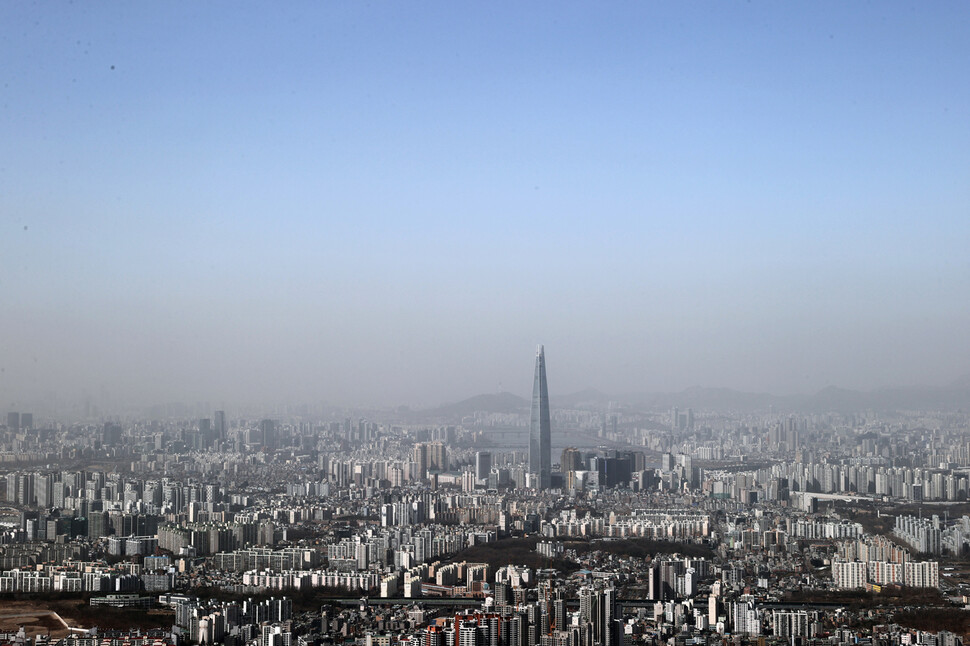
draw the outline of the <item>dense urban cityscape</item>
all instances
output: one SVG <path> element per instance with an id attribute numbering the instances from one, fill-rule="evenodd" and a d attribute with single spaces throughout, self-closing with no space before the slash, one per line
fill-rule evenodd
<path id="1" fill-rule="evenodd" d="M 169 0 L 157 2 L 4 0 L 0 10 L 0 646 L 970 646 L 970 29 L 968 0 L 508 1 Z"/>
<path id="2" fill-rule="evenodd" d="M 452 421 L 411 422 L 357 418 L 310 420 L 295 412 L 264 419 L 241 419 L 219 409 L 203 419 L 116 420 L 74 424 L 42 422 L 29 412 L 9 412 L 0 439 L 4 521 L 0 544 L 0 590 L 7 633 L 0 641 L 25 646 L 119 644 L 442 646 L 615 646 L 734 643 L 959 645 L 970 622 L 970 413 L 961 410 L 794 414 L 769 411 L 639 410 L 615 402 L 577 401 L 570 408 L 550 406 L 544 348 L 536 352 L 532 404 L 511 395 L 482 396 L 432 414 Z"/>

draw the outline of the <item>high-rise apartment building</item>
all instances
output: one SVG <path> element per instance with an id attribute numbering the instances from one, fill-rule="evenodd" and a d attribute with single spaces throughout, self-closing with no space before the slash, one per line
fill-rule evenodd
<path id="1" fill-rule="evenodd" d="M 416 464 L 418 478 L 425 478 L 428 467 L 428 443 L 416 443 L 413 448 L 412 462 Z"/>
<path id="2" fill-rule="evenodd" d="M 442 442 L 433 442 L 428 445 L 428 466 L 429 470 L 438 471 L 447 471 L 449 464 L 446 445 Z"/>
<path id="3" fill-rule="evenodd" d="M 538 476 L 538 488 L 545 489 L 550 486 L 551 472 L 551 427 L 546 370 L 543 345 L 540 345 L 537 350 L 532 401 L 530 427 L 530 443 L 529 462 L 530 472 Z"/>
<path id="4" fill-rule="evenodd" d="M 583 470 L 584 466 L 582 453 L 575 447 L 568 447 L 562 450 L 560 465 L 560 470 L 565 474 L 571 471 Z"/>
<path id="5" fill-rule="evenodd" d="M 412 455 L 412 461 L 415 465 L 418 479 L 427 477 L 427 471 L 446 471 L 449 465 L 446 445 L 442 442 L 422 442 L 414 445 Z"/>

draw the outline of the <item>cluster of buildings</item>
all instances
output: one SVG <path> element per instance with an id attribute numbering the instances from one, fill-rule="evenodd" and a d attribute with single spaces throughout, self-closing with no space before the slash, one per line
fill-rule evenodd
<path id="1" fill-rule="evenodd" d="M 120 593 L 144 591 L 154 592 L 171 590 L 175 582 L 175 570 L 171 567 L 166 567 L 167 557 L 161 557 L 162 564 L 149 564 L 150 570 L 137 563 L 125 563 L 110 567 L 101 562 L 77 562 L 67 561 L 62 564 L 30 567 L 19 567 L 0 572 L 0 593 L 102 593 L 115 592 Z"/>
<path id="2" fill-rule="evenodd" d="M 647 646 L 770 642 L 817 646 L 843 644 L 956 646 L 960 638 L 946 631 L 914 631 L 895 623 L 891 609 L 823 606 L 811 596 L 903 586 L 928 589 L 942 600 L 970 596 L 970 581 L 949 575 L 945 563 L 970 550 L 970 517 L 947 513 L 948 504 L 967 498 L 970 461 L 970 427 L 967 416 L 904 413 L 894 416 L 715 414 L 695 409 L 550 411 L 544 349 L 537 349 L 530 412 L 470 412 L 455 420 L 374 422 L 342 415 L 319 421 L 302 414 L 230 420 L 223 411 L 195 420 L 112 421 L 64 426 L 19 414 L 0 429 L 0 452 L 21 456 L 0 464 L 0 595 L 74 594 L 97 605 L 170 609 L 173 628 L 161 642 L 261 646 Z M 896 506 L 933 500 L 938 506 L 924 518 Z M 246 599 L 207 598 L 212 589 Z M 77 635 L 66 646 L 95 646 Z M 132 646 L 149 646 L 136 634 Z"/>

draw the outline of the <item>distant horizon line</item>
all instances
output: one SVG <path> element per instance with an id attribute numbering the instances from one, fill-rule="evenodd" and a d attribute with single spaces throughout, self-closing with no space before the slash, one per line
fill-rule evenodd
<path id="1" fill-rule="evenodd" d="M 306 400 L 282 400 L 255 402 L 251 399 L 246 403 L 222 399 L 219 405 L 212 405 L 210 401 L 197 399 L 193 401 L 175 399 L 159 400 L 149 403 L 130 402 L 123 404 L 101 402 L 98 396 L 79 398 L 53 406 L 45 405 L 41 399 L 8 404 L 5 412 L 37 413 L 38 403 L 40 410 L 52 408 L 62 414 L 69 410 L 89 406 L 96 409 L 106 406 L 114 410 L 97 411 L 103 416 L 118 415 L 120 411 L 173 407 L 192 409 L 252 411 L 283 407 L 290 408 L 306 407 L 317 410 L 392 412 L 406 410 L 413 413 L 428 412 L 465 403 L 483 397 L 510 395 L 522 400 L 523 406 L 528 405 L 529 397 L 509 390 L 499 390 L 472 394 L 458 399 L 442 400 L 435 404 L 413 403 L 378 404 L 374 403 L 338 403 L 322 399 L 315 402 Z M 850 394 L 867 395 L 896 391 L 921 391 L 938 392 L 970 390 L 970 373 L 966 373 L 941 385 L 921 384 L 876 386 L 868 389 L 846 387 L 831 384 L 813 391 L 781 394 L 769 391 L 747 390 L 729 386 L 710 386 L 694 385 L 675 390 L 629 390 L 622 393 L 610 393 L 595 387 L 550 394 L 550 399 L 564 399 L 588 394 L 595 394 L 622 404 L 624 399 L 654 396 L 675 396 L 693 392 L 722 392 L 740 396 L 756 396 L 783 399 L 811 398 L 828 391 L 836 391 Z M 40 413 L 52 415 L 56 413 Z"/>

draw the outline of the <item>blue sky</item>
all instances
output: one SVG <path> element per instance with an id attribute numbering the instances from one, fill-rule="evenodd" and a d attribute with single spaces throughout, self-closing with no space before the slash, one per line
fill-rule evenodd
<path id="1" fill-rule="evenodd" d="M 428 404 L 499 389 L 528 392 L 534 344 L 546 344 L 552 392 L 594 387 L 613 393 L 717 385 L 782 393 L 811 391 L 832 384 L 865 389 L 887 384 L 943 383 L 970 371 L 970 253 L 970 7 L 965 3 L 286 3 L 7 3 L 2 5 L 0 156 L 0 396 L 14 406 L 56 394 L 61 400 L 107 393 L 116 401 L 309 401 Z"/>

